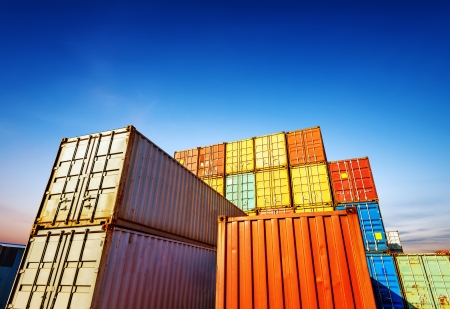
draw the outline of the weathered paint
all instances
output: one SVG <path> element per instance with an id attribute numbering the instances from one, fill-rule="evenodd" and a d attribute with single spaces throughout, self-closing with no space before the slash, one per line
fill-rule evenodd
<path id="1" fill-rule="evenodd" d="M 433 254 L 400 254 L 395 256 L 395 259 L 405 298 L 408 308 L 413 309 L 417 308 L 424 309 L 450 309 L 450 263 L 449 256 L 445 256 Z"/>
<path id="2" fill-rule="evenodd" d="M 320 163 L 318 164 L 313 164 L 296 167 L 291 168 L 291 181 L 293 201 L 295 206 L 310 208 L 312 206 L 333 206 L 332 193 L 328 174 L 327 163 Z"/>
<path id="3" fill-rule="evenodd" d="M 5 308 L 12 286 L 22 258 L 25 246 L 24 245 L 20 245 L 4 243 L 0 243 L 0 308 Z"/>
<path id="4" fill-rule="evenodd" d="M 127 128 L 63 140 L 55 162 L 53 171 L 35 223 L 48 228 L 102 224 L 115 224 L 147 232 L 149 228 L 192 239 L 200 242 L 215 245 L 217 237 L 215 222 L 218 215 L 240 216 L 244 213 L 177 162 L 166 153 L 137 131 L 133 126 Z"/>
<path id="5" fill-rule="evenodd" d="M 334 202 L 338 204 L 341 203 L 345 203 L 371 201 L 377 201 L 378 197 L 371 169 L 368 157 L 351 159 L 329 162 L 329 170 L 334 197 Z"/>
<path id="6" fill-rule="evenodd" d="M 286 139 L 284 133 L 277 133 L 263 136 L 259 136 L 255 138 L 255 154 L 256 168 L 257 170 L 275 168 L 283 167 L 288 165 L 287 159 L 286 146 Z"/>
<path id="7" fill-rule="evenodd" d="M 295 166 L 326 162 L 326 156 L 321 133 L 320 127 L 312 127 L 314 128 L 309 128 L 290 132 L 286 133 L 289 157 L 289 162 L 290 166 Z"/>
<path id="8" fill-rule="evenodd" d="M 403 250 L 402 245 L 398 231 L 386 231 L 386 236 L 390 252 L 395 253 L 403 253 Z"/>
<path id="9" fill-rule="evenodd" d="M 324 309 L 341 308 L 375 309 L 376 307 L 366 261 L 356 210 L 353 208 L 346 211 L 300 214 L 287 214 L 233 218 L 219 217 L 219 229 L 217 255 L 216 309 L 235 308 L 249 309 L 254 308 L 320 308 Z"/>
<path id="10" fill-rule="evenodd" d="M 387 254 L 376 254 L 366 253 L 367 260 L 376 302 L 378 309 L 404 309 L 404 304 L 403 297 L 393 257 Z"/>
<path id="11" fill-rule="evenodd" d="M 226 181 L 225 187 L 226 193 L 226 198 L 242 210 L 247 212 L 248 211 L 254 211 L 256 207 L 256 201 L 255 174 L 251 173 L 245 173 L 243 174 L 231 175 L 227 176 Z"/>
<path id="12" fill-rule="evenodd" d="M 198 148 L 194 148 L 194 149 L 185 150 L 183 151 L 179 151 L 174 153 L 174 157 L 180 164 L 184 166 L 190 171 L 197 176 L 198 172 L 198 168 L 199 152 Z"/>
<path id="13" fill-rule="evenodd" d="M 9 301 L 9 308 L 24 309 L 49 309 L 126 308 L 212 308 L 214 301 L 214 289 L 216 252 L 214 248 L 208 248 L 139 232 L 118 228 L 104 231 L 99 225 L 88 227 L 73 227 L 62 229 L 41 230 L 31 237 Z"/>
<path id="14" fill-rule="evenodd" d="M 202 178 L 202 180 L 217 192 L 223 196 L 224 194 L 224 177 L 212 177 L 210 178 Z"/>
<path id="15" fill-rule="evenodd" d="M 199 154 L 198 177 L 220 177 L 224 176 L 225 170 L 225 144 L 221 143 L 223 144 L 218 144 L 199 148 Z"/>
<path id="16" fill-rule="evenodd" d="M 256 205 L 258 209 L 287 207 L 291 206 L 291 192 L 289 182 L 289 174 L 287 168 L 282 168 L 280 169 L 260 171 L 256 173 Z"/>
<path id="17" fill-rule="evenodd" d="M 385 230 L 381 213 L 378 203 L 374 202 L 367 202 L 363 203 L 352 203 L 335 206 L 337 210 L 342 210 L 346 207 L 356 207 L 358 212 L 359 219 L 365 247 L 366 251 L 373 252 L 380 252 L 387 251 L 389 248 L 388 247 Z"/>
<path id="18" fill-rule="evenodd" d="M 254 143 L 253 139 L 246 139 L 237 141 L 226 143 L 226 174 L 233 174 L 249 172 L 253 171 L 255 166 L 254 161 L 255 161 L 254 152 Z"/>

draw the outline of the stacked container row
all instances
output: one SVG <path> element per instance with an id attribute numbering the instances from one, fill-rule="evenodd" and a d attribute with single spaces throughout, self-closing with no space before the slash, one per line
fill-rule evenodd
<path id="1" fill-rule="evenodd" d="M 216 257 L 217 223 L 218 215 L 243 216 L 243 212 L 200 180 L 140 133 L 133 126 L 127 128 L 62 140 L 52 171 L 8 304 L 8 308 L 157 308 L 169 303 L 173 307 L 210 308 L 214 300 L 214 290 L 211 286 L 215 280 L 214 265 Z M 167 288 L 176 285 L 181 281 L 185 283 L 184 290 Z"/>

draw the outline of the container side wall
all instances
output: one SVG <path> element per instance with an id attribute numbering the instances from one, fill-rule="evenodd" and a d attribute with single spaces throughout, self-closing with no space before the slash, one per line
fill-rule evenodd
<path id="1" fill-rule="evenodd" d="M 5 245 L 0 245 L 0 308 L 5 308 L 7 303 L 8 298 L 16 275 L 24 252 L 24 248 L 16 247 L 12 247 Z"/>
<path id="2" fill-rule="evenodd" d="M 214 304 L 216 272 L 216 251 L 193 245 L 164 238 L 119 228 L 115 228 L 112 233 L 106 254 L 106 259 L 101 268 L 98 282 L 96 286 L 92 308 L 182 308 L 202 309 L 200 308 L 213 308 Z"/>
<path id="3" fill-rule="evenodd" d="M 367 254 L 367 260 L 376 302 L 379 309 L 404 309 L 403 297 L 395 265 L 394 259 L 392 256 L 385 254 Z"/>
<path id="4" fill-rule="evenodd" d="M 268 169 L 280 167 L 287 166 L 286 141 L 284 132 L 275 134 L 257 137 L 255 139 L 255 153 L 256 169 L 259 170 L 264 169 Z"/>
<path id="5" fill-rule="evenodd" d="M 312 206 L 332 206 L 333 202 L 331 189 L 328 174 L 327 165 L 325 162 L 320 164 L 315 164 L 296 167 L 291 168 L 291 181 L 293 200 L 295 206 L 310 208 Z"/>
<path id="6" fill-rule="evenodd" d="M 130 136 L 129 128 L 98 133 L 96 134 L 63 140 L 44 195 L 35 223 L 44 224 L 48 227 L 54 227 L 68 225 L 79 222 L 83 224 L 91 222 L 97 223 L 110 217 L 116 200 L 117 189 Z"/>
<path id="7" fill-rule="evenodd" d="M 342 211 L 317 214 L 293 214 L 271 215 L 240 218 L 226 218 L 221 235 L 217 268 L 220 275 L 216 293 L 216 308 L 330 308 L 359 308 L 372 309 L 376 308 L 356 214 L 351 214 Z"/>
<path id="8" fill-rule="evenodd" d="M 428 255 L 422 255 L 421 260 L 427 276 L 427 280 L 429 283 L 430 289 L 432 293 L 434 302 L 436 307 L 440 309 L 450 309 L 450 261 L 448 256 Z"/>
<path id="9" fill-rule="evenodd" d="M 311 164 L 322 162 L 326 162 L 326 157 L 321 132 L 319 127 L 311 128 L 286 133 L 289 157 L 290 166 L 295 166 Z"/>
<path id="10" fill-rule="evenodd" d="M 232 142 L 226 144 L 226 174 L 235 174 L 242 173 L 251 172 L 255 169 L 254 158 L 254 144 L 253 139 L 247 139 L 243 140 Z"/>
<path id="11" fill-rule="evenodd" d="M 372 173 L 370 166 L 369 159 L 367 157 L 363 158 L 344 160 L 332 162 L 329 163 L 329 168 L 335 203 L 345 203 L 371 201 L 377 201 L 378 197 L 375 186 Z"/>
<path id="12" fill-rule="evenodd" d="M 224 178 L 222 177 L 215 177 L 211 178 L 202 178 L 202 180 L 217 192 L 223 196 L 224 194 Z"/>
<path id="13" fill-rule="evenodd" d="M 51 308 L 60 309 L 64 308 L 81 309 L 90 308 L 93 291 L 97 275 L 106 232 L 102 231 L 99 226 L 60 229 L 40 230 L 36 235 L 31 237 L 26 249 L 8 304 L 11 308 L 20 309 L 30 308 L 28 309 Z"/>
<path id="14" fill-rule="evenodd" d="M 366 251 L 373 252 L 380 252 L 388 250 L 386 235 L 380 210 L 378 203 L 373 202 L 369 203 L 356 203 L 340 205 L 335 208 L 338 210 L 342 210 L 348 207 L 357 207 L 358 213 L 364 244 Z"/>
<path id="15" fill-rule="evenodd" d="M 198 148 L 194 148 L 196 149 L 191 149 L 182 151 L 178 151 L 174 153 L 174 157 L 180 164 L 184 166 L 190 171 L 197 176 L 198 172 L 198 168 L 199 152 Z"/>
<path id="16" fill-rule="evenodd" d="M 215 145 L 202 147 L 199 150 L 199 156 L 198 177 L 217 177 L 224 176 L 225 170 L 225 144 L 219 144 Z"/>
<path id="17" fill-rule="evenodd" d="M 291 203 L 290 198 L 291 191 L 290 191 L 288 170 L 286 167 L 281 169 L 272 170 L 264 171 L 260 171 L 256 173 L 256 202 L 257 208 L 270 208 L 289 207 Z"/>
<path id="18" fill-rule="evenodd" d="M 255 174 L 251 173 L 246 173 L 244 174 L 230 175 L 226 177 L 226 182 L 225 186 L 226 190 L 226 198 L 231 202 L 244 211 L 254 211 L 256 207 L 256 203 L 255 199 L 256 195 L 255 184 Z"/>
<path id="19" fill-rule="evenodd" d="M 125 180 L 123 198 L 117 218 L 133 222 L 204 243 L 215 245 L 217 240 L 217 215 L 236 216 L 246 215 L 241 210 L 212 189 L 200 179 L 188 172 L 162 150 L 140 134 L 136 134 L 131 152 L 130 165 L 127 176 L 123 178 Z"/>

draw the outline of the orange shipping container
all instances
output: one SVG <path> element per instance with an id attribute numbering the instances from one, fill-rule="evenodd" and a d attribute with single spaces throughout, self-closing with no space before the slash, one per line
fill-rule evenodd
<path id="1" fill-rule="evenodd" d="M 362 157 L 364 158 L 351 159 L 329 162 L 329 171 L 332 184 L 334 199 L 336 204 L 355 202 L 378 201 L 378 197 L 368 157 Z"/>
<path id="2" fill-rule="evenodd" d="M 289 132 L 287 134 L 287 140 L 289 157 L 289 161 L 291 166 L 295 166 L 318 163 L 322 162 L 326 162 L 326 156 L 321 133 L 320 127 L 315 127 L 306 129 Z"/>
<path id="3" fill-rule="evenodd" d="M 225 165 L 225 144 L 210 145 L 212 146 L 201 147 L 199 151 L 199 157 L 198 176 L 203 177 L 215 177 L 224 175 Z"/>
<path id="4" fill-rule="evenodd" d="M 174 153 L 174 157 L 180 164 L 184 166 L 190 171 L 196 175 L 197 175 L 198 165 L 198 155 L 199 151 L 198 148 L 193 148 L 195 149 L 191 149 L 182 151 L 178 151 Z"/>
<path id="5" fill-rule="evenodd" d="M 339 308 L 376 309 L 357 213 L 354 207 L 345 211 L 299 214 L 288 214 L 231 218 L 219 217 L 217 257 L 216 309 L 239 308 L 243 309 L 258 308 Z"/>

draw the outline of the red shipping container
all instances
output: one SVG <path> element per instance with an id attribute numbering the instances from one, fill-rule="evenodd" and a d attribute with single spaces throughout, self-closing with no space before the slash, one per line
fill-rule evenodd
<path id="1" fill-rule="evenodd" d="M 363 244 L 356 207 L 350 207 L 343 211 L 240 217 L 235 218 L 219 217 L 217 257 L 216 309 L 225 309 L 280 308 L 375 309 L 376 307 Z"/>
<path id="2" fill-rule="evenodd" d="M 196 175 L 197 175 L 198 167 L 198 162 L 199 152 L 198 148 L 193 148 L 195 149 L 191 149 L 182 151 L 178 151 L 174 153 L 174 159 L 184 166 L 190 171 Z"/>
<path id="3" fill-rule="evenodd" d="M 339 204 L 355 202 L 378 201 L 378 197 L 368 157 L 364 157 L 362 158 L 350 159 L 330 162 L 328 163 L 335 204 Z"/>
<path id="4" fill-rule="evenodd" d="M 322 137 L 320 127 L 314 127 L 312 128 L 304 129 L 290 132 L 286 133 L 289 156 L 289 162 L 290 166 L 298 166 L 302 165 L 318 163 L 322 162 L 326 162 L 326 156 Z"/>
<path id="5" fill-rule="evenodd" d="M 218 144 L 199 148 L 199 153 L 198 176 L 201 177 L 213 177 L 224 176 L 225 166 L 225 143 L 221 144 Z"/>

